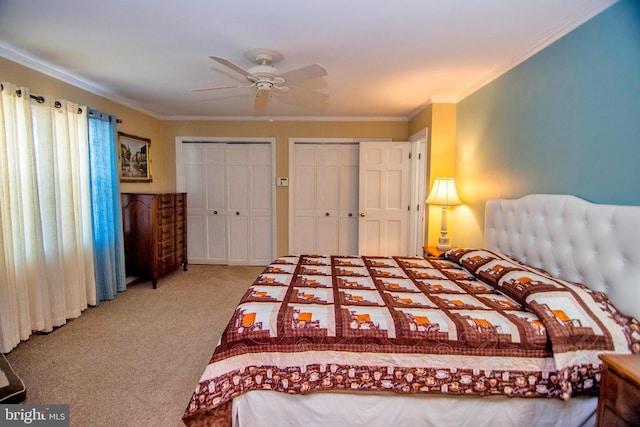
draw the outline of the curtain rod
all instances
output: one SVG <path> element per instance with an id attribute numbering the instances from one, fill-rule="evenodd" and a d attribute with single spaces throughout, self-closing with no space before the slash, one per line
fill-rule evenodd
<path id="1" fill-rule="evenodd" d="M 39 103 L 43 103 L 45 102 L 45 98 L 43 96 L 30 94 L 29 97 Z M 61 102 L 57 101 L 54 102 L 54 107 L 57 108 L 61 108 L 62 106 Z M 22 96 L 22 92 L 19 88 L 18 90 L 17 88 L 16 93 L 20 98 Z M 122 119 L 116 119 L 116 123 L 122 123 Z M 4 86 L 0 83 L 0 90 L 4 90 Z M 82 109 L 78 107 L 78 114 L 82 113 Z"/>

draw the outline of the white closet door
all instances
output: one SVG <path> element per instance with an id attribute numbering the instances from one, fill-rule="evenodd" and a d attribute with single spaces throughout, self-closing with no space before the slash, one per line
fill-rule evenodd
<path id="1" fill-rule="evenodd" d="M 187 219 L 189 263 L 197 264 L 267 265 L 273 258 L 272 162 L 271 145 L 264 143 L 217 143 L 195 142 L 182 144 L 182 152 L 185 190 L 188 194 Z"/>
<path id="2" fill-rule="evenodd" d="M 249 172 L 250 168 L 249 161 L 249 147 L 243 144 L 236 145 L 227 145 L 226 150 L 226 170 L 228 182 L 228 191 L 227 195 L 228 207 L 228 247 L 229 249 L 228 264 L 247 264 L 249 261 L 249 193 L 250 189 Z"/>
<path id="3" fill-rule="evenodd" d="M 357 219 L 358 205 L 358 148 L 357 144 L 321 143 L 295 144 L 295 161 L 293 181 L 294 205 L 293 247 L 289 251 L 294 254 L 330 254 L 357 255 L 358 223 Z"/>
<path id="4" fill-rule="evenodd" d="M 293 187 L 294 193 L 294 214 L 293 247 L 289 249 L 291 254 L 312 254 L 315 252 L 316 230 L 316 192 L 317 184 L 316 161 L 316 145 L 295 144 L 295 166 L 293 179 L 295 184 Z"/>
<path id="5" fill-rule="evenodd" d="M 316 241 L 314 253 L 323 254 L 338 254 L 339 232 L 339 203 L 340 199 L 339 195 L 340 187 L 338 158 L 339 160 L 340 147 L 336 145 L 318 145 L 316 153 L 316 204 Z"/>
<path id="6" fill-rule="evenodd" d="M 361 142 L 359 156 L 359 206 L 360 210 L 359 229 L 359 254 L 364 255 L 409 255 L 409 250 L 407 237 L 410 203 L 410 161 L 409 157 L 410 149 L 410 142 Z"/>
<path id="7" fill-rule="evenodd" d="M 225 171 L 225 144 L 197 144 L 203 146 L 204 151 L 205 173 L 204 178 L 206 191 L 205 198 L 207 232 L 193 238 L 199 239 L 206 238 L 207 244 L 206 263 L 226 264 L 228 259 L 228 248 L 226 243 L 228 238 L 227 221 L 228 214 L 227 203 L 227 175 Z M 191 233 L 191 223 L 188 222 L 187 227 L 188 233 Z M 187 194 L 187 200 L 191 199 L 191 193 Z"/>
<path id="8" fill-rule="evenodd" d="M 187 199 L 187 248 L 190 263 L 198 264 L 227 263 L 227 256 L 226 237 L 227 233 L 226 218 L 226 181 L 224 167 L 224 144 L 213 144 L 185 143 L 182 148 L 185 182 L 185 190 L 188 194 Z"/>
<path id="9" fill-rule="evenodd" d="M 207 229 L 206 200 L 206 193 L 204 168 L 203 159 L 203 146 L 199 144 L 183 144 L 182 150 L 185 186 L 188 190 L 187 205 L 187 250 L 189 258 L 189 262 L 198 263 L 202 263 L 207 259 L 206 250 L 207 239 L 204 237 Z"/>
<path id="10" fill-rule="evenodd" d="M 351 255 L 356 255 L 358 252 L 358 207 L 359 157 L 359 149 L 358 145 L 343 145 L 340 147 L 339 164 L 339 237 L 338 254 Z"/>
<path id="11" fill-rule="evenodd" d="M 249 196 L 248 200 L 249 216 L 249 237 L 248 244 L 249 264 L 254 265 L 265 265 L 272 261 L 273 257 L 272 250 L 273 245 L 272 230 L 272 170 L 271 149 L 268 144 L 251 145 L 249 156 Z"/>

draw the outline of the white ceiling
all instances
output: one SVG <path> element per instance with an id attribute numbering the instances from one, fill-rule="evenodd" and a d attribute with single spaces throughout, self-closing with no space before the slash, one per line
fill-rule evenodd
<path id="1" fill-rule="evenodd" d="M 248 84 L 242 77 L 209 58 L 211 54 L 226 58 L 246 69 L 254 65 L 242 55 L 249 49 L 266 48 L 280 52 L 284 58 L 276 66 L 284 72 L 318 62 L 328 70 L 328 76 L 296 84 L 303 89 L 312 89 L 329 95 L 328 102 L 320 108 L 299 107 L 283 101 L 282 95 L 271 97 L 270 118 L 408 118 L 428 102 L 456 102 L 510 69 L 613 4 L 616 0 L 406 0 L 390 1 L 364 0 L 326 0 L 311 2 L 302 0 L 234 1 L 194 0 L 112 0 L 101 2 L 86 0 L 0 0 L 0 55 L 159 118 L 258 118 L 253 106 L 254 89 L 241 88 L 204 92 L 191 92 L 196 88 Z"/>

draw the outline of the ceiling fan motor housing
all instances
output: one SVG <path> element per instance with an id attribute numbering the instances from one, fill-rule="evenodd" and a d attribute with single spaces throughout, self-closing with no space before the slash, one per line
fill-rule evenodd
<path id="1" fill-rule="evenodd" d="M 273 87 L 273 83 L 268 81 L 259 81 L 256 83 L 256 87 L 259 93 L 260 92 L 270 92 L 272 87 Z"/>

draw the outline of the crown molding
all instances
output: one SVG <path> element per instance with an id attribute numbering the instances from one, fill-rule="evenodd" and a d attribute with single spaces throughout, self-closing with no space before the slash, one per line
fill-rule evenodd
<path id="1" fill-rule="evenodd" d="M 156 113 L 145 109 L 126 98 L 117 95 L 106 89 L 86 80 L 30 56 L 1 42 L 0 43 L 0 56 L 33 70 L 54 78 L 68 84 L 135 110 L 144 113 L 157 119 L 161 118 Z"/>
<path id="2" fill-rule="evenodd" d="M 409 121 L 415 117 L 431 104 L 442 103 L 456 103 L 460 100 L 456 97 L 450 96 L 440 96 L 436 97 L 431 97 L 410 112 L 407 118 Z"/>
<path id="3" fill-rule="evenodd" d="M 265 117 L 243 116 L 173 116 L 161 116 L 159 119 L 169 121 L 261 121 L 274 122 L 297 121 L 322 122 L 370 122 L 393 121 L 408 122 L 407 116 L 281 116 Z"/>

